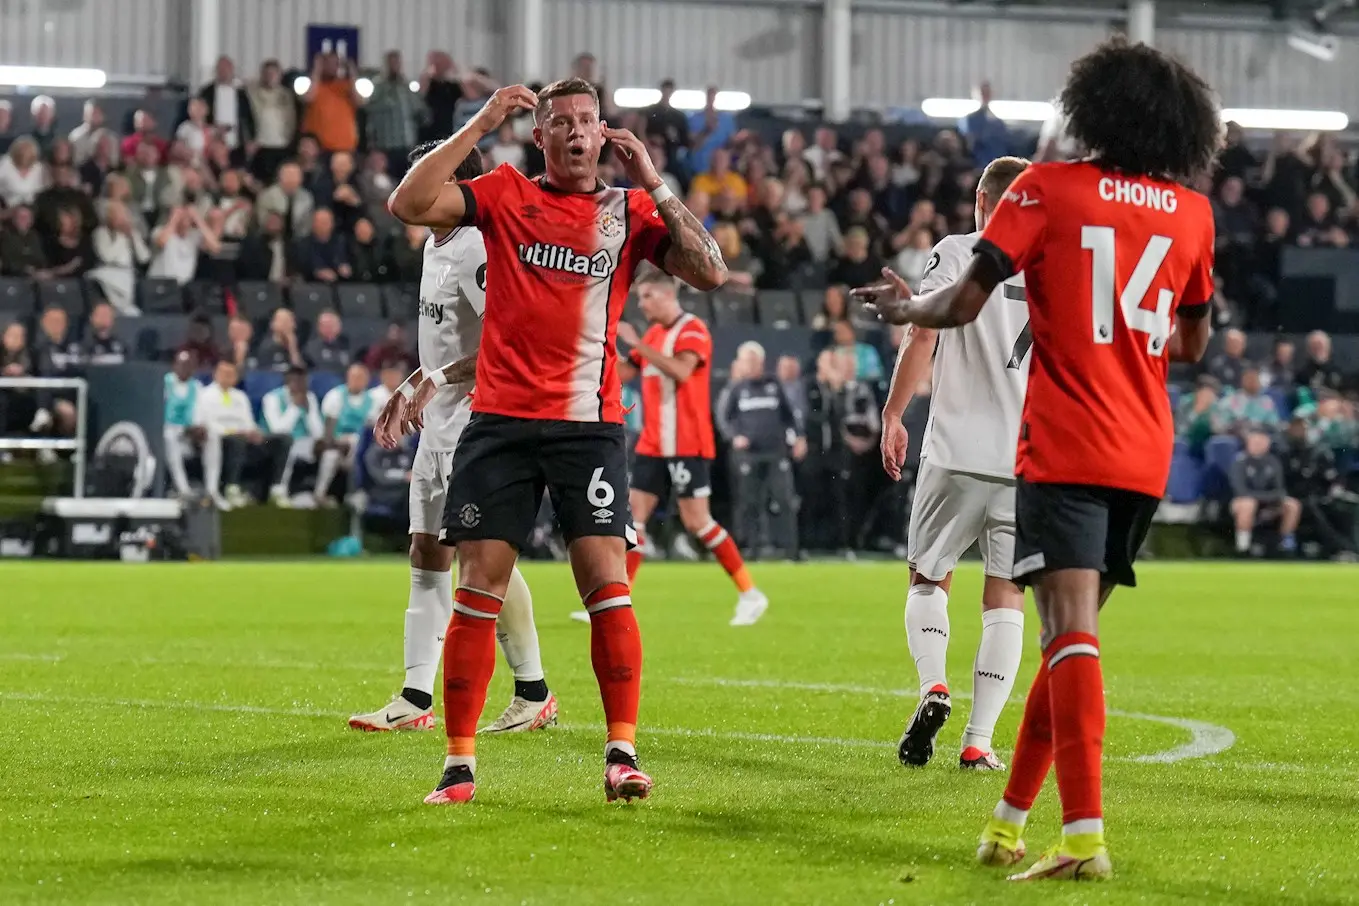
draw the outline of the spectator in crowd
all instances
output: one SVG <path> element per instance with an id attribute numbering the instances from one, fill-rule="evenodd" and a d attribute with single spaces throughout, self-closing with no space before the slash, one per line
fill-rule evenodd
<path id="1" fill-rule="evenodd" d="M 137 232 L 125 205 L 120 202 L 112 202 L 104 207 L 103 223 L 93 233 L 93 248 L 98 264 L 89 274 L 90 278 L 99 285 L 105 297 L 117 310 L 126 315 L 141 314 L 136 305 L 136 280 L 138 267 L 146 266 L 151 260 L 151 253 L 146 243 Z"/>
<path id="2" fill-rule="evenodd" d="M 71 332 L 67 312 L 60 307 L 50 306 L 43 311 L 39 320 L 39 334 L 33 349 L 37 376 L 48 378 L 71 378 L 80 376 L 83 364 L 81 347 Z M 76 417 L 75 390 L 47 390 L 38 392 L 38 409 L 33 422 L 33 430 L 43 432 L 50 428 L 58 435 L 69 436 L 75 433 Z"/>
<path id="3" fill-rule="evenodd" d="M 1242 372 L 1251 364 L 1245 359 L 1247 339 L 1246 334 L 1238 329 L 1232 329 L 1225 332 L 1222 352 L 1213 357 L 1208 364 L 1207 373 L 1212 374 L 1224 388 L 1235 388 L 1240 386 Z"/>
<path id="4" fill-rule="evenodd" d="M 92 154 L 81 163 L 78 171 L 80 180 L 90 194 L 95 195 L 102 193 L 108 180 L 116 175 L 118 164 L 118 145 L 116 137 L 109 131 L 103 130 L 95 137 Z"/>
<path id="5" fill-rule="evenodd" d="M 712 234 L 721 252 L 728 271 L 728 279 L 724 289 L 736 292 L 753 293 L 756 280 L 762 270 L 761 264 L 744 244 L 740 231 L 730 223 L 720 223 L 714 226 Z"/>
<path id="6" fill-rule="evenodd" d="M 149 144 L 154 150 L 154 159 L 149 161 L 151 166 L 161 166 L 167 161 L 169 146 L 169 142 L 157 133 L 158 124 L 154 116 L 150 111 L 142 109 L 135 112 L 133 119 L 133 132 L 123 138 L 120 148 L 120 158 L 126 161 L 133 160 L 137 155 L 139 146 Z M 148 163 L 143 159 L 138 159 L 139 166 L 146 167 Z"/>
<path id="7" fill-rule="evenodd" d="M 1344 244 L 1336 241 L 1334 232 L 1339 225 L 1328 196 L 1321 192 L 1315 192 L 1308 195 L 1304 213 L 1299 222 L 1294 242 L 1301 247 L 1326 247 Z"/>
<path id="8" fill-rule="evenodd" d="M 1225 125 L 1225 142 L 1224 147 L 1218 158 L 1218 168 L 1215 179 L 1219 184 L 1228 177 L 1235 177 L 1244 181 L 1257 181 L 1261 162 L 1246 144 L 1244 131 L 1239 124 L 1233 121 Z"/>
<path id="9" fill-rule="evenodd" d="M 265 446 L 270 462 L 269 498 L 276 506 L 289 507 L 293 474 L 298 461 L 313 463 L 323 428 L 319 404 L 315 395 L 309 391 L 307 370 L 293 365 L 285 373 L 283 385 L 266 393 L 262 400 L 260 425 L 268 436 Z"/>
<path id="10" fill-rule="evenodd" d="M 194 207 L 186 205 L 172 210 L 166 222 L 152 237 L 156 250 L 148 271 L 148 276 L 172 279 L 182 285 L 191 282 L 198 270 L 200 250 L 214 256 L 221 251 L 221 236 Z"/>
<path id="11" fill-rule="evenodd" d="M 238 314 L 231 317 L 227 326 L 227 337 L 220 358 L 232 363 L 241 373 L 254 369 L 257 363 L 252 350 L 253 326 L 248 318 Z"/>
<path id="12" fill-rule="evenodd" d="M 1326 446 L 1338 455 L 1343 451 L 1352 452 L 1359 442 L 1359 426 L 1356 422 L 1354 405 L 1332 390 L 1324 388 L 1316 391 L 1316 403 L 1302 408 L 1302 412 L 1310 414 L 1312 420 L 1311 431 L 1315 443 Z"/>
<path id="13" fill-rule="evenodd" d="M 1330 336 L 1323 331 L 1317 330 L 1308 334 L 1306 341 L 1308 358 L 1296 376 L 1296 385 L 1301 388 L 1308 388 L 1314 393 L 1324 389 L 1339 392 L 1345 388 L 1345 375 L 1332 359 L 1332 344 Z"/>
<path id="14" fill-rule="evenodd" d="M 219 359 L 212 323 L 209 317 L 204 312 L 197 312 L 190 317 L 185 340 L 176 351 L 176 355 L 184 353 L 191 355 L 198 367 L 209 368 L 215 366 Z"/>
<path id="15" fill-rule="evenodd" d="M 208 102 L 200 97 L 191 97 L 187 105 L 187 119 L 178 126 L 175 132 L 175 141 L 183 144 L 188 149 L 191 161 L 196 165 L 201 165 L 204 161 L 205 155 L 210 139 L 216 135 L 215 128 L 208 123 L 209 111 Z"/>
<path id="16" fill-rule="evenodd" d="M 262 192 L 257 198 L 255 208 L 257 221 L 261 226 L 265 225 L 270 214 L 278 214 L 282 221 L 282 234 L 285 240 L 299 239 L 309 234 L 316 205 L 312 193 L 303 187 L 303 171 L 299 163 L 290 161 L 283 164 L 279 169 L 277 182 Z"/>
<path id="17" fill-rule="evenodd" d="M 253 224 L 253 205 L 246 194 L 241 171 L 232 169 L 223 173 L 214 205 L 224 216 L 223 237 L 238 242 L 248 234 Z"/>
<path id="18" fill-rule="evenodd" d="M 665 185 L 678 196 L 683 196 L 683 190 L 680 180 L 669 168 L 670 159 L 663 144 L 657 139 L 653 137 L 647 144 L 648 152 L 654 167 Z"/>
<path id="19" fill-rule="evenodd" d="M 305 346 L 304 357 L 313 370 L 339 375 L 344 374 L 349 367 L 352 357 L 349 340 L 342 334 L 342 323 L 338 314 L 332 310 L 325 310 L 318 316 L 312 336 Z"/>
<path id="20" fill-rule="evenodd" d="M 705 229 L 711 231 L 716 221 L 711 209 L 711 199 L 706 193 L 691 191 L 685 199 L 685 206 L 703 225 Z"/>
<path id="21" fill-rule="evenodd" d="M 45 95 L 38 95 L 30 103 L 31 126 L 26 132 L 37 144 L 42 154 L 46 155 L 50 152 L 54 143 L 58 140 L 57 127 L 56 102 L 52 97 Z"/>
<path id="22" fill-rule="evenodd" d="M 1192 455 L 1202 458 L 1207 441 L 1214 435 L 1221 386 L 1217 379 L 1205 373 L 1198 378 L 1193 392 L 1183 396 L 1175 413 L 1176 438 L 1187 445 Z"/>
<path id="23" fill-rule="evenodd" d="M 357 183 L 353 155 L 339 151 L 331 156 L 328 171 L 318 179 L 313 195 L 317 208 L 328 208 L 333 214 L 336 229 L 343 233 L 351 233 L 354 223 L 364 214 L 364 205 Z"/>
<path id="24" fill-rule="evenodd" d="M 249 281 L 266 281 L 281 285 L 287 283 L 296 272 L 296 265 L 292 259 L 290 247 L 284 238 L 284 215 L 277 212 L 269 212 L 261 229 L 246 235 L 241 244 L 237 265 L 239 279 Z"/>
<path id="25" fill-rule="evenodd" d="M 352 270 L 352 278 L 355 282 L 366 283 L 385 282 L 390 274 L 384 250 L 379 243 L 377 234 L 372 222 L 365 218 L 360 218 L 355 224 L 353 240 L 350 246 L 350 255 Z"/>
<path id="26" fill-rule="evenodd" d="M 807 388 L 802 378 L 801 362 L 794 356 L 785 354 L 780 356 L 776 363 L 776 376 L 793 411 L 798 426 L 798 433 L 805 436 L 805 429 L 808 406 Z"/>
<path id="27" fill-rule="evenodd" d="M 301 277 L 308 281 L 330 283 L 348 279 L 352 274 L 348 246 L 342 233 L 337 230 L 334 217 L 329 209 L 322 207 L 314 211 L 311 234 L 298 241 L 295 255 Z"/>
<path id="28" fill-rule="evenodd" d="M 159 163 L 159 153 L 154 146 L 148 143 L 139 143 L 125 158 L 129 163 L 123 174 L 128 183 L 131 204 L 139 211 L 144 221 L 149 224 L 157 222 L 161 195 L 170 184 L 169 174 Z"/>
<path id="29" fill-rule="evenodd" d="M 12 131 L 12 104 L 7 100 L 0 99 L 0 155 L 6 154 L 16 136 Z"/>
<path id="30" fill-rule="evenodd" d="M 266 438 L 255 422 L 250 402 L 245 393 L 237 388 L 239 373 L 231 362 L 221 361 L 215 366 L 213 383 L 197 393 L 190 436 L 202 452 L 205 490 L 213 503 L 221 510 L 229 510 L 249 502 L 241 486 L 243 474 L 252 450 L 262 446 Z M 223 477 L 227 486 L 222 488 Z"/>
<path id="31" fill-rule="evenodd" d="M 1239 305 L 1227 297 L 1223 276 L 1216 272 L 1213 276 L 1213 292 L 1210 299 L 1212 324 L 1214 329 L 1226 329 L 1231 326 L 1244 324 L 1245 320 Z"/>
<path id="32" fill-rule="evenodd" d="M 1254 206 L 1245 196 L 1245 184 L 1240 178 L 1232 176 L 1222 181 L 1217 198 L 1212 202 L 1216 232 L 1216 270 L 1230 278 L 1233 289 L 1239 286 L 1254 248 L 1259 231 L 1259 218 Z"/>
<path id="33" fill-rule="evenodd" d="M 879 351 L 870 344 L 859 341 L 853 324 L 846 318 L 834 322 L 832 330 L 833 345 L 825 352 L 840 358 L 853 360 L 854 367 L 845 371 L 852 374 L 854 380 L 869 382 L 882 380 L 884 376 L 882 360 Z"/>
<path id="34" fill-rule="evenodd" d="M 1011 138 L 1007 124 L 991 111 L 992 89 L 989 81 L 983 81 L 978 85 L 977 94 L 980 105 L 977 110 L 964 117 L 959 124 L 960 132 L 969 139 L 972 151 L 972 162 L 978 169 L 983 168 L 995 159 L 1011 153 Z"/>
<path id="35" fill-rule="evenodd" d="M 12 208 L 18 205 L 32 205 L 40 192 L 46 187 L 48 180 L 47 166 L 41 161 L 37 143 L 28 136 L 17 138 L 10 146 L 7 155 L 0 159 L 0 202 L 6 207 Z"/>
<path id="36" fill-rule="evenodd" d="M 194 376 L 199 363 L 190 352 L 180 351 L 174 356 L 171 371 L 164 377 L 164 405 L 163 430 L 165 461 L 175 494 L 182 500 L 188 501 L 192 496 L 184 461 L 191 455 L 192 449 L 189 433 L 192 426 L 198 395 L 204 388 Z"/>
<path id="37" fill-rule="evenodd" d="M 460 129 L 476 115 L 490 98 L 498 86 L 488 70 L 480 67 L 465 76 L 462 83 L 462 95 L 455 105 L 453 116 L 454 130 Z M 488 152 L 495 139 L 494 133 L 486 136 L 478 144 L 483 152 Z"/>
<path id="38" fill-rule="evenodd" d="M 115 312 L 113 306 L 106 302 L 99 302 L 92 307 L 89 316 L 89 324 L 81 344 L 81 354 L 84 365 L 122 365 L 127 360 L 127 350 L 125 344 L 113 331 L 115 320 Z"/>
<path id="39" fill-rule="evenodd" d="M 917 229 L 909 233 L 908 244 L 897 253 L 893 267 L 910 285 L 914 289 L 918 290 L 932 259 L 932 250 L 935 243 L 932 231 L 928 229 Z"/>
<path id="40" fill-rule="evenodd" d="M 871 249 L 869 235 L 863 227 L 855 226 L 846 231 L 844 238 L 844 254 L 830 270 L 829 278 L 832 283 L 850 286 L 861 286 L 869 284 L 880 278 L 885 262 Z"/>
<path id="41" fill-rule="evenodd" d="M 1281 390 L 1290 400 L 1295 394 L 1295 347 L 1293 342 L 1285 337 L 1278 337 L 1274 342 L 1270 361 L 1261 368 L 1261 380 L 1267 388 Z"/>
<path id="42" fill-rule="evenodd" d="M 417 284 L 422 276 L 424 247 L 430 232 L 426 228 L 407 224 L 399 233 L 392 237 L 388 258 L 388 267 L 393 279 L 401 283 Z"/>
<path id="43" fill-rule="evenodd" d="M 48 266 L 46 275 L 50 278 L 63 278 L 80 276 L 95 267 L 97 262 L 91 238 L 92 234 L 85 229 L 79 211 L 73 208 L 62 208 L 57 213 L 58 232 L 47 241 L 45 255 Z"/>
<path id="44" fill-rule="evenodd" d="M 690 185 L 691 191 L 703 192 L 712 197 L 719 196 L 728 191 L 740 199 L 748 198 L 749 188 L 745 178 L 731 167 L 732 159 L 731 153 L 728 149 L 720 147 L 713 150 L 710 156 L 708 168 L 694 177 Z"/>
<path id="45" fill-rule="evenodd" d="M 1318 149 L 1319 163 L 1310 180 L 1310 189 L 1315 193 L 1323 194 L 1327 197 L 1330 208 L 1344 216 L 1350 216 L 1355 210 L 1359 197 L 1345 174 L 1346 161 L 1344 152 L 1332 143 Z"/>
<path id="46" fill-rule="evenodd" d="M 98 221 L 94 204 L 88 194 L 80 187 L 77 174 L 70 166 L 50 166 L 51 184 L 39 193 L 34 203 L 34 213 L 38 228 L 42 232 L 49 235 L 58 231 L 60 225 L 58 214 L 63 209 L 74 210 L 79 216 L 82 230 L 92 232 Z"/>
<path id="47" fill-rule="evenodd" d="M 296 137 L 298 113 L 297 97 L 290 88 L 282 84 L 282 69 L 277 60 L 269 59 L 261 65 L 259 79 L 247 88 L 248 105 L 254 125 L 256 150 L 250 162 L 251 172 L 255 179 L 264 185 L 272 182 L 279 168 L 288 155 Z"/>
<path id="48" fill-rule="evenodd" d="M 19 206 L 13 210 L 8 225 L 0 228 L 0 275 L 8 277 L 26 277 L 39 280 L 48 278 L 45 243 L 35 228 L 32 210 L 26 206 Z"/>
<path id="49" fill-rule="evenodd" d="M 358 174 L 355 181 L 362 204 L 362 215 L 385 231 L 393 227 L 397 224 L 386 208 L 387 201 L 397 182 L 389 173 L 389 164 L 387 156 L 382 151 L 371 151 L 365 156 L 363 170 Z M 398 162 L 403 170 L 407 167 L 405 162 Z"/>
<path id="50" fill-rule="evenodd" d="M 463 95 L 462 83 L 453 60 L 447 53 L 440 51 L 430 51 L 426 58 L 426 64 L 419 77 L 420 91 L 425 105 L 424 128 L 419 137 L 421 141 L 433 141 L 445 139 L 454 132 L 454 112 Z"/>
<path id="51" fill-rule="evenodd" d="M 834 129 L 823 126 L 817 128 L 814 134 L 814 144 L 803 153 L 803 158 L 812 168 L 815 180 L 824 182 L 831 173 L 834 165 L 846 158 L 838 147 L 838 136 Z"/>
<path id="52" fill-rule="evenodd" d="M 256 367 L 262 370 L 284 373 L 293 368 L 305 369 L 305 360 L 301 352 L 297 335 L 296 321 L 292 311 L 280 307 L 273 313 L 270 323 L 270 331 L 259 343 L 255 351 Z"/>
<path id="53" fill-rule="evenodd" d="M 368 147 L 384 152 L 388 161 L 400 163 L 417 143 L 417 128 L 421 113 L 421 100 L 410 88 L 410 79 L 405 75 L 400 51 L 387 51 L 381 76 L 373 80 L 373 92 L 365 106 Z"/>
<path id="54" fill-rule="evenodd" d="M 749 341 L 741 345 L 728 382 L 719 395 L 715 413 L 717 429 L 731 446 L 730 479 L 733 489 L 733 533 L 748 550 L 758 553 L 764 546 L 771 546 L 790 556 L 797 551 L 796 505 L 790 457 L 800 460 L 805 454 L 806 443 L 792 408 L 777 378 L 765 374 L 765 351 L 758 342 Z"/>
<path id="55" fill-rule="evenodd" d="M 667 78 L 660 83 L 660 98 L 657 103 L 646 109 L 646 136 L 658 138 L 664 146 L 667 158 L 675 159 L 682 149 L 688 149 L 690 142 L 689 118 L 682 112 L 673 107 L 671 103 L 676 86 L 673 79 Z"/>
<path id="56" fill-rule="evenodd" d="M 1334 454 L 1326 445 L 1313 443 L 1309 435 L 1309 427 L 1305 416 L 1297 415 L 1290 420 L 1282 453 L 1285 493 L 1300 503 L 1302 513 L 1299 525 L 1303 536 L 1310 535 L 1320 544 L 1325 555 L 1339 560 L 1354 561 L 1359 547 L 1359 499 L 1345 488 Z"/>
<path id="57" fill-rule="evenodd" d="M 825 263 L 842 252 L 843 241 L 837 218 L 827 207 L 827 197 L 825 185 L 817 183 L 809 186 L 807 192 L 807 210 L 800 215 L 803 237 L 812 260 L 818 263 Z"/>
<path id="58" fill-rule="evenodd" d="M 1265 431 L 1253 430 L 1246 435 L 1245 447 L 1228 470 L 1232 496 L 1230 507 L 1235 529 L 1235 544 L 1238 555 L 1252 554 L 1254 531 L 1263 525 L 1276 524 L 1280 534 L 1280 550 L 1291 554 L 1296 548 L 1296 532 L 1301 516 L 1301 502 L 1287 494 L 1282 463 L 1270 450 L 1270 437 Z"/>
<path id="59" fill-rule="evenodd" d="M 205 216 L 214 206 L 213 198 L 206 188 L 203 173 L 186 162 L 174 161 L 165 171 L 168 178 L 159 195 L 158 202 L 161 210 L 168 212 L 175 208 L 182 206 L 190 207 L 201 216 Z M 181 152 L 178 145 L 171 158 Z"/>
<path id="60" fill-rule="evenodd" d="M 23 324 L 16 321 L 5 325 L 0 336 L 0 376 L 9 378 L 34 376 L 34 363 L 28 346 L 27 331 Z M 35 417 L 38 410 L 36 394 L 32 391 L 13 389 L 0 394 L 0 435 L 11 436 L 35 430 Z"/>
<path id="61" fill-rule="evenodd" d="M 82 122 L 69 133 L 68 138 L 72 145 L 76 165 L 82 165 L 93 158 L 98 147 L 103 140 L 108 139 L 114 143 L 113 149 L 116 153 L 116 135 L 109 129 L 105 127 L 105 119 L 102 109 L 96 100 L 90 99 L 85 101 L 83 108 Z M 116 165 L 116 154 L 109 162 Z"/>
<path id="62" fill-rule="evenodd" d="M 194 100 L 200 100 L 204 106 L 205 121 L 222 140 L 230 151 L 234 163 L 242 165 L 255 149 L 256 127 L 249 94 L 236 78 L 235 65 L 230 57 L 223 55 L 216 61 L 213 81 L 202 87 Z"/>
<path id="63" fill-rule="evenodd" d="M 389 325 L 382 341 L 371 346 L 363 360 L 370 372 L 379 372 L 393 367 L 408 375 L 416 366 L 416 360 L 412 353 L 404 325 L 399 321 L 393 321 Z"/>
<path id="64" fill-rule="evenodd" d="M 828 332 L 833 330 L 833 326 L 838 322 L 849 318 L 847 287 L 839 284 L 830 284 L 823 292 L 821 309 L 813 316 L 810 326 L 818 332 Z M 829 338 L 822 337 L 822 344 L 829 342 Z"/>
<path id="65" fill-rule="evenodd" d="M 331 505 L 331 494 L 333 481 L 339 471 L 350 473 L 354 464 L 362 431 L 376 420 L 379 409 L 375 403 L 376 397 L 369 389 L 370 373 L 362 362 L 354 362 L 345 371 L 345 383 L 330 390 L 322 402 L 321 408 L 324 424 L 318 448 L 320 452 L 316 489 L 316 499 L 321 506 Z"/>
<path id="66" fill-rule="evenodd" d="M 358 145 L 357 113 L 362 101 L 355 88 L 350 61 L 331 52 L 318 54 L 313 62 L 308 90 L 304 95 L 306 109 L 302 123 L 303 132 L 315 136 L 321 148 L 330 154 L 337 151 L 354 152 Z"/>
<path id="67" fill-rule="evenodd" d="M 1248 363 L 1241 372 L 1239 388 L 1228 391 L 1219 402 L 1215 427 L 1216 433 L 1231 433 L 1245 436 L 1246 432 L 1257 431 L 1272 435 L 1280 427 L 1280 415 L 1272 398 L 1264 392 L 1258 367 Z"/>
<path id="68" fill-rule="evenodd" d="M 729 145 L 737 131 L 735 115 L 728 111 L 721 111 L 716 108 L 717 86 L 707 86 L 704 108 L 689 115 L 687 127 L 689 135 L 689 163 L 693 172 L 702 172 L 708 170 L 713 152 Z"/>
<path id="69" fill-rule="evenodd" d="M 400 438 L 395 449 L 388 450 L 376 443 L 369 444 L 363 455 L 364 469 L 368 484 L 366 491 L 370 504 L 375 504 L 391 514 L 397 525 L 409 524 L 409 510 L 410 485 L 415 457 L 416 440 L 412 434 Z"/>

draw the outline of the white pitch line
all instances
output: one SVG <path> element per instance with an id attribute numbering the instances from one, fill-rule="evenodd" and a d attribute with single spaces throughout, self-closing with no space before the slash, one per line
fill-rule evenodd
<path id="1" fill-rule="evenodd" d="M 1170 764 L 1186 760 L 1210 757 L 1221 753 L 1235 745 L 1235 734 L 1228 728 L 1202 721 L 1110 709 L 1107 713 L 1114 717 L 1152 722 L 1179 728 L 1190 733 L 1190 740 L 1182 745 L 1161 752 L 1118 759 L 1136 763 Z M 669 680 L 680 684 L 781 689 L 827 693 L 843 693 L 916 699 L 920 694 L 917 690 L 891 689 L 845 684 L 803 683 L 778 680 L 677 677 Z M 966 692 L 951 693 L 952 697 L 962 699 L 971 698 Z"/>

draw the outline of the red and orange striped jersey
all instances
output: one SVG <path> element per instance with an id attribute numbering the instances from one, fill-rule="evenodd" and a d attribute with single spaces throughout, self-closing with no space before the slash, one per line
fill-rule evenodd
<path id="1" fill-rule="evenodd" d="M 486 306 L 472 410 L 520 418 L 622 423 L 623 413 L 617 365 L 616 328 L 638 264 L 647 259 L 659 266 L 669 245 L 669 235 L 652 200 L 645 191 L 600 185 L 590 194 L 557 191 L 541 178 L 530 180 L 507 163 L 462 185 L 467 211 L 464 221 L 481 229 L 487 250 Z"/>
<path id="2" fill-rule="evenodd" d="M 712 339 L 705 322 L 686 312 L 671 325 L 653 324 L 642 339 L 642 343 L 672 358 L 688 351 L 698 357 L 698 363 L 688 378 L 681 382 L 668 377 L 633 350 L 629 360 L 642 372 L 643 429 L 635 451 L 640 455 L 659 457 L 691 457 L 714 458 L 716 453 L 711 411 L 710 376 Z"/>

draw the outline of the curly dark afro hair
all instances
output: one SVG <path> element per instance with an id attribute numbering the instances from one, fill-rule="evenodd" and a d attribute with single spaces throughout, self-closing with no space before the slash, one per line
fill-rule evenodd
<path id="1" fill-rule="evenodd" d="M 1211 167 L 1222 143 L 1222 127 L 1213 90 L 1194 72 L 1180 61 L 1143 44 L 1132 44 L 1117 36 L 1075 62 L 1059 101 L 1068 121 L 1068 133 L 1103 164 L 1128 173 L 1148 175 L 1188 183 Z"/>
<path id="2" fill-rule="evenodd" d="M 470 180 L 484 173 L 484 163 L 480 150 L 474 147 L 465 159 L 456 169 L 453 175 L 454 179 L 460 182 Z M 416 146 L 408 155 L 408 161 L 412 166 L 421 159 L 440 145 L 442 141 L 429 141 Z"/>

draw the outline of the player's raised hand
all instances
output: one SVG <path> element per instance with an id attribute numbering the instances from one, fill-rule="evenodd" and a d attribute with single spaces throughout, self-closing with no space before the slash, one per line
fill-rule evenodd
<path id="1" fill-rule="evenodd" d="M 620 321 L 617 330 L 617 338 L 631 347 L 635 347 L 639 345 L 640 338 L 636 329 L 633 325 L 625 321 Z"/>
<path id="2" fill-rule="evenodd" d="M 424 429 L 423 411 L 438 390 L 438 386 L 427 376 L 421 381 L 406 408 L 406 428 L 413 433 Z"/>
<path id="3" fill-rule="evenodd" d="M 537 104 L 537 95 L 524 85 L 512 85 L 497 89 L 473 119 L 477 127 L 484 135 L 495 132 L 507 117 L 519 111 L 533 111 Z"/>
<path id="4" fill-rule="evenodd" d="M 862 300 L 867 310 L 878 315 L 885 323 L 902 324 L 912 323 L 909 319 L 912 291 L 907 281 L 890 268 L 884 267 L 881 272 L 883 278 L 881 282 L 851 289 L 851 295 Z"/>
<path id="5" fill-rule="evenodd" d="M 406 398 L 401 392 L 393 393 L 379 414 L 374 426 L 374 439 L 383 448 L 389 450 L 395 449 L 403 432 L 403 428 L 406 418 Z"/>
<path id="6" fill-rule="evenodd" d="M 650 191 L 662 186 L 663 182 L 657 173 L 646 146 L 632 131 L 625 129 L 614 129 L 603 123 L 602 133 L 604 138 L 614 144 L 625 173 L 632 184 Z"/>
<path id="7" fill-rule="evenodd" d="M 902 476 L 902 468 L 906 459 L 909 437 L 907 430 L 898 419 L 886 419 L 883 426 L 880 446 L 884 471 L 895 481 L 900 481 Z"/>

